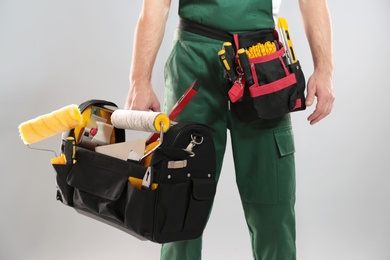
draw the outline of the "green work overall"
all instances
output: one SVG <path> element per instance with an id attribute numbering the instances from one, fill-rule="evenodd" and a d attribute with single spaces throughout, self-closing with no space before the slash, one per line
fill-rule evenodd
<path id="1" fill-rule="evenodd" d="M 233 111 L 229 109 L 227 92 L 229 88 L 217 54 L 222 47 L 223 42 L 181 30 L 176 30 L 172 50 L 165 67 L 165 98 L 164 111 L 169 111 L 174 104 L 195 79 L 200 79 L 203 83 L 198 93 L 176 119 L 180 122 L 191 121 L 205 124 L 211 127 L 216 149 L 217 161 L 217 181 L 220 175 L 227 137 L 227 129 L 229 129 L 231 139 L 237 183 L 251 239 L 254 260 L 296 260 L 295 245 L 295 215 L 294 211 L 295 195 L 295 175 L 293 134 L 289 115 L 270 120 L 259 119 L 248 123 L 239 120 Z M 269 28 L 274 26 L 272 15 L 272 0 L 255 0 L 245 1 L 244 7 L 236 6 L 239 1 L 227 0 L 209 0 L 197 1 L 181 0 L 179 7 L 179 13 L 181 17 L 203 23 L 202 19 L 207 19 L 207 25 L 235 31 Z M 162 246 L 161 259 L 166 260 L 201 260 L 202 238 L 196 240 L 167 243 Z M 233 20 L 229 19 L 227 13 L 234 14 Z M 215 4 L 206 6 L 206 2 Z"/>

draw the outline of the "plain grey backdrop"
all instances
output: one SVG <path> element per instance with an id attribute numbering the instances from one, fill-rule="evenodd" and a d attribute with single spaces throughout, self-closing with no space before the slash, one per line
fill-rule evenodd
<path id="1" fill-rule="evenodd" d="M 132 38 L 142 1 L 126 0 L 107 1 L 99 0 L 0 0 L 0 84 L 1 126 L 0 147 L 1 151 L 0 196 L 0 260 L 91 259 L 159 259 L 160 245 L 149 242 L 142 242 L 123 232 L 81 215 L 56 201 L 55 174 L 49 161 L 53 154 L 28 149 L 20 139 L 17 126 L 22 122 L 71 104 L 78 104 L 88 99 L 99 98 L 112 101 L 122 107 L 128 90 L 128 77 L 132 48 Z M 297 200 L 296 207 L 298 260 L 390 260 L 389 154 L 389 99 L 390 95 L 389 72 L 389 18 L 390 2 L 386 0 L 361 1 L 347 0 L 328 0 L 333 22 L 335 64 L 334 81 L 336 100 L 333 112 L 328 118 L 313 127 L 305 119 L 314 108 L 293 115 L 296 145 L 297 181 Z M 222 259 L 252 259 L 250 241 L 235 183 L 230 145 L 227 150 L 214 210 L 204 235 L 204 260 Z M 303 29 L 297 1 L 285 0 L 280 15 L 287 18 L 297 55 L 308 77 L 314 69 Z M 161 102 L 163 98 L 163 67 L 170 50 L 172 36 L 177 24 L 177 1 L 174 0 L 163 44 L 155 65 L 153 84 Z M 60 135 L 33 145 L 37 147 L 59 150 Z M 127 138 L 138 138 L 145 135 L 130 131 Z"/>

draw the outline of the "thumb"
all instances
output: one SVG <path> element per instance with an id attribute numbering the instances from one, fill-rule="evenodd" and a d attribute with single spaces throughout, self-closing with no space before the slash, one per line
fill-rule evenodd
<path id="1" fill-rule="evenodd" d="M 307 91 L 306 100 L 305 102 L 306 106 L 310 106 L 312 105 L 314 101 L 315 95 L 316 92 L 315 87 L 309 79 L 309 81 L 307 87 Z"/>

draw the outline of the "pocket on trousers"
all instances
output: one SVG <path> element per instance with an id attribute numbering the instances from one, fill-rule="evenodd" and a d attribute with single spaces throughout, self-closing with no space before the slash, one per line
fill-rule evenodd
<path id="1" fill-rule="evenodd" d="M 287 129 L 275 130 L 274 132 L 274 136 L 276 144 L 278 151 L 277 174 L 278 190 L 278 202 L 285 202 L 290 201 L 295 198 L 295 187 L 296 183 L 295 176 L 295 160 L 294 156 L 295 150 L 292 128 L 285 128 Z"/>

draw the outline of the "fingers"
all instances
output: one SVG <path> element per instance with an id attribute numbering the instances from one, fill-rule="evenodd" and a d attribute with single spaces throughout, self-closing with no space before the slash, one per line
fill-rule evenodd
<path id="1" fill-rule="evenodd" d="M 155 112 L 161 112 L 160 102 L 159 102 L 157 98 L 156 97 L 155 102 L 154 101 L 150 107 L 150 111 L 151 110 Z"/>
<path id="2" fill-rule="evenodd" d="M 318 99 L 318 101 L 316 107 L 316 108 L 313 112 L 307 119 L 310 123 L 312 125 L 316 124 L 317 123 L 324 118 L 329 115 L 333 107 L 333 99 L 326 99 L 328 100 Z"/>
<path id="3" fill-rule="evenodd" d="M 143 86 L 140 88 L 132 87 L 129 92 L 125 102 L 124 109 L 135 110 L 143 111 L 147 111 L 151 110 L 155 112 L 160 112 L 161 110 L 160 103 L 157 97 L 151 87 L 147 86 Z"/>
<path id="4" fill-rule="evenodd" d="M 335 97 L 332 91 L 328 91 L 330 92 L 317 92 L 316 97 L 317 95 L 317 103 L 316 108 L 313 112 L 307 119 L 310 123 L 312 125 L 316 124 L 317 123 L 324 118 L 330 114 L 332 110 Z"/>
<path id="5" fill-rule="evenodd" d="M 312 114 L 311 113 L 307 119 L 312 126 L 317 123 L 329 115 L 332 110 L 335 97 L 334 94 L 332 82 L 330 79 L 326 79 L 322 78 L 321 80 L 315 77 L 309 79 L 308 84 L 308 93 L 306 99 L 306 105 L 309 106 L 314 103 L 315 95 L 317 98 L 317 102 L 316 107 Z"/>
<path id="6" fill-rule="evenodd" d="M 125 109 L 135 110 L 144 111 L 148 111 L 150 110 L 155 112 L 159 112 L 161 111 L 160 104 L 156 97 L 152 97 L 149 99 L 141 99 L 134 98 L 131 103 L 127 105 L 127 109 L 125 105 Z"/>

